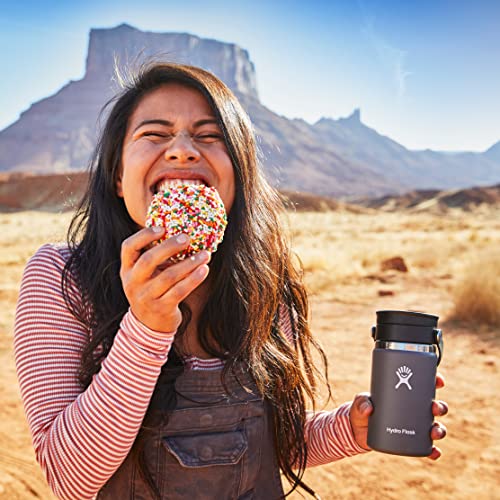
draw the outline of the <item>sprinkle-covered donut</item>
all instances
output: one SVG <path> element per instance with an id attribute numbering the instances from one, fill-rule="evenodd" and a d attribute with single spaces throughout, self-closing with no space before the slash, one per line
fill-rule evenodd
<path id="1" fill-rule="evenodd" d="M 173 262 L 178 262 L 186 257 L 203 250 L 215 252 L 222 240 L 227 223 L 227 218 L 224 205 L 216 189 L 205 185 L 179 184 L 164 189 L 154 195 L 147 214 L 146 227 L 165 227 L 165 234 L 156 242 L 158 243 L 180 233 L 186 233 L 190 238 L 190 243 L 186 250 L 169 259 Z"/>

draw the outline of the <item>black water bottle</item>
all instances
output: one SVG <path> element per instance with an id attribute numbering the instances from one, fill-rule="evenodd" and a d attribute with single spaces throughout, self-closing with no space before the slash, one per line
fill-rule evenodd
<path id="1" fill-rule="evenodd" d="M 377 325 L 372 328 L 372 335 L 375 341 L 375 348 L 372 356 L 371 397 L 374 409 L 369 419 L 367 444 L 375 450 L 392 454 L 410 456 L 427 456 L 432 452 L 431 428 L 433 423 L 432 402 L 435 397 L 435 385 L 436 369 L 441 360 L 443 347 L 442 332 L 437 327 L 438 316 L 417 312 L 407 311 L 386 310 L 377 312 Z"/>

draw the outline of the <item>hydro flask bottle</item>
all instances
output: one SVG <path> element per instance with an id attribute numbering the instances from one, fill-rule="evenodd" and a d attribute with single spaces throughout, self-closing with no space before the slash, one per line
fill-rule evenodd
<path id="1" fill-rule="evenodd" d="M 369 419 L 367 444 L 375 450 L 392 454 L 410 456 L 427 456 L 432 452 L 431 428 L 433 423 L 432 402 L 435 397 L 435 385 L 436 369 L 441 359 L 443 348 L 442 332 L 437 327 L 438 316 L 418 312 L 386 310 L 377 312 L 377 325 L 372 328 L 372 336 L 375 342 L 375 348 L 372 355 L 371 396 L 374 410 Z"/>

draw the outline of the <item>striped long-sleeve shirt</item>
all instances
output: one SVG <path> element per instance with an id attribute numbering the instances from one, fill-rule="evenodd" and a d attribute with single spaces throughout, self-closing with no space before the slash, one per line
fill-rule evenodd
<path id="1" fill-rule="evenodd" d="M 92 499 L 118 468 L 130 451 L 141 425 L 162 366 L 167 360 L 175 335 L 151 330 L 135 318 L 130 310 L 124 315 L 110 351 L 87 389 L 83 390 L 78 380 L 78 372 L 82 350 L 90 338 L 88 329 L 71 314 L 64 300 L 61 289 L 62 270 L 69 255 L 67 247 L 47 244 L 41 247 L 29 261 L 24 271 L 16 313 L 14 349 L 17 373 L 24 407 L 32 437 L 36 457 L 54 494 L 61 499 Z M 308 412 L 305 431 L 308 445 L 308 467 L 320 465 L 366 451 L 355 442 L 349 419 L 350 403 L 345 403 L 334 411 Z M 217 359 L 207 360 L 191 357 L 186 359 L 188 369 L 217 369 L 223 361 Z M 75 300 L 82 300 L 75 283 L 71 283 L 69 290 Z"/>

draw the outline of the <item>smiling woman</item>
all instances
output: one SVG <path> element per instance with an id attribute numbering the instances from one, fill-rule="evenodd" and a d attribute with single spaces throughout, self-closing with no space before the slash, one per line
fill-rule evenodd
<path id="1" fill-rule="evenodd" d="M 129 214 L 139 225 L 144 226 L 144 219 L 147 209 L 159 183 L 164 179 L 198 179 L 217 189 L 229 214 L 234 198 L 234 176 L 232 163 L 219 125 L 208 102 L 199 90 L 177 83 L 167 83 L 145 95 L 130 118 L 124 140 L 121 170 L 117 184 L 119 196 L 123 197 Z"/>
<path id="2" fill-rule="evenodd" d="M 170 64 L 145 65 L 114 102 L 96 150 L 88 190 L 70 226 L 67 245 L 44 245 L 29 262 L 24 273 L 16 314 L 15 349 L 17 371 L 36 456 L 54 493 L 60 498 L 99 499 L 134 498 L 265 499 L 284 498 L 280 471 L 293 485 L 315 494 L 302 480 L 304 469 L 368 451 L 365 434 L 372 406 L 366 393 L 332 411 L 314 412 L 318 381 L 327 381 L 326 356 L 309 329 L 307 294 L 280 223 L 281 201 L 266 182 L 258 165 L 255 138 L 248 117 L 231 91 L 213 75 L 197 67 Z M 153 246 L 165 233 L 144 227 L 147 211 L 157 189 L 174 182 L 193 186 L 200 182 L 218 191 L 229 217 L 223 240 L 212 257 L 205 249 L 179 262 L 169 260 L 191 244 L 186 234 L 176 234 Z M 325 363 L 324 372 L 319 371 L 311 359 L 314 347 Z M 443 437 L 436 426 L 430 435 L 434 440 Z M 440 405 L 434 405 L 434 414 L 445 414 Z M 435 447 L 431 459 L 440 455 Z"/>

